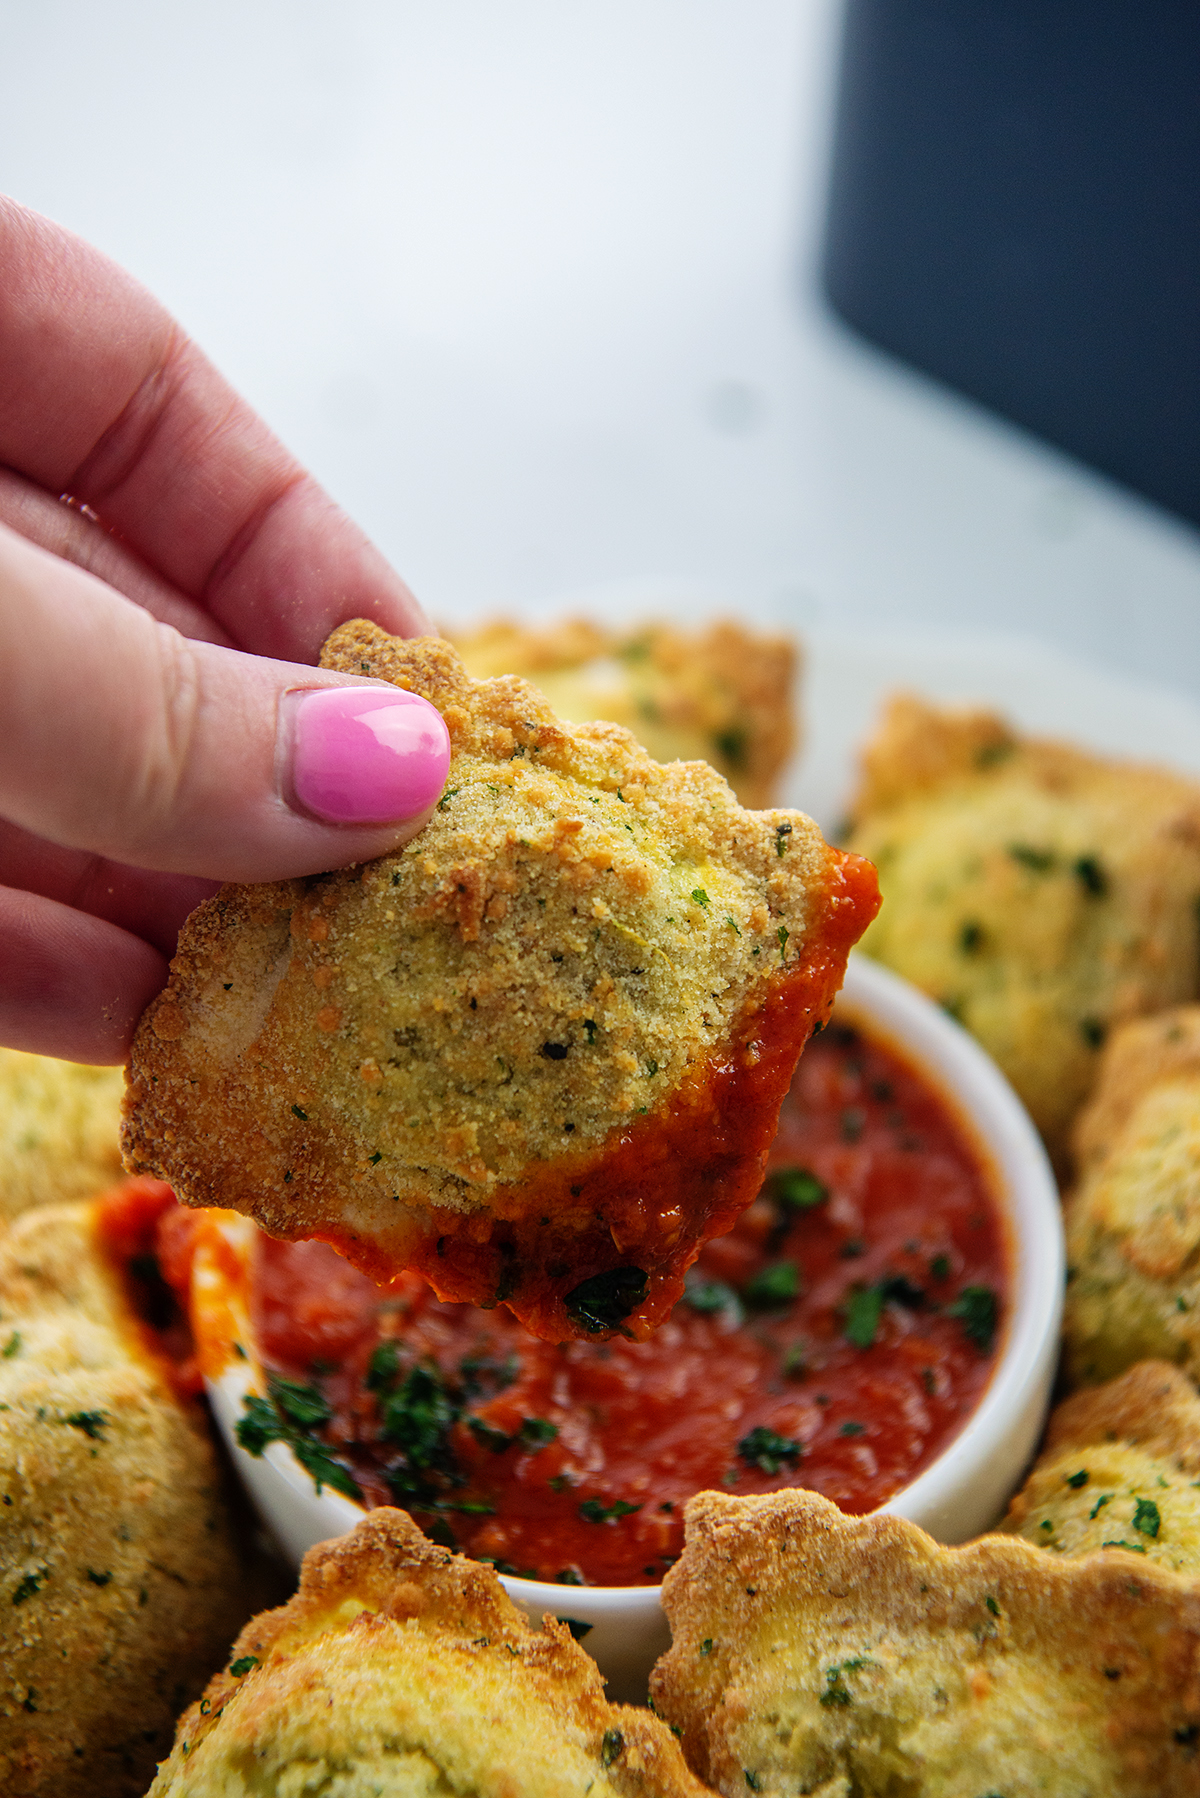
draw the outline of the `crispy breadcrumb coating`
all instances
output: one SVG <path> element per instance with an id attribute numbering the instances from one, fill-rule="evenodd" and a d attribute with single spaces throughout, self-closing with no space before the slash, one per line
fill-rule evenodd
<path id="1" fill-rule="evenodd" d="M 1075 1142 L 1082 1176 L 1066 1208 L 1069 1274 L 1064 1321 L 1067 1372 L 1073 1383 L 1103 1381 L 1143 1358 L 1159 1358 L 1183 1365 L 1193 1377 L 1200 1377 L 1200 1073 L 1200 1006 L 1185 1006 L 1127 1025 L 1115 1035 L 1105 1054 L 1095 1096 L 1079 1119 Z"/>
<path id="2" fill-rule="evenodd" d="M 120 1068 L 87 1066 L 0 1047 L 0 1223 L 8 1222 L 32 1206 L 85 1199 L 113 1183 L 121 1175 L 120 1113 L 124 1082 Z"/>
<path id="3" fill-rule="evenodd" d="M 1100 1798 L 1183 1798 L 1200 1784 L 1200 1587 L 1125 1550 L 1059 1561 L 1010 1536 L 990 1536 L 960 1548 L 942 1548 L 912 1524 L 883 1514 L 849 1519 L 817 1494 L 793 1491 L 740 1500 L 705 1492 L 688 1506 L 688 1546 L 663 1587 L 674 1643 L 651 1679 L 658 1713 L 682 1728 L 685 1754 L 694 1771 L 728 1798 L 751 1792 L 841 1798 Z"/>
<path id="4" fill-rule="evenodd" d="M 877 906 L 873 869 L 828 847 L 803 813 L 742 811 L 723 779 L 700 762 L 658 766 L 616 725 L 562 726 L 533 687 L 514 678 L 475 683 L 441 640 L 400 641 L 362 622 L 341 628 L 326 647 L 324 665 L 379 676 L 427 694 L 444 713 L 454 748 L 447 788 L 430 824 L 404 849 L 361 867 L 268 887 L 226 887 L 185 925 L 169 986 L 144 1015 L 132 1052 L 125 1143 L 130 1165 L 168 1179 L 185 1202 L 246 1210 L 275 1236 L 326 1238 L 375 1278 L 415 1265 L 444 1298 L 487 1304 L 505 1300 L 530 1328 L 551 1340 L 623 1331 L 644 1337 L 667 1313 L 702 1242 L 728 1228 L 754 1196 L 798 1053 L 841 985 L 847 951 Z"/>
<path id="5" fill-rule="evenodd" d="M 1021 737 L 990 712 L 941 710 L 910 696 L 893 700 L 866 752 L 849 844 L 877 864 L 885 903 L 862 947 L 924 989 L 963 1023 L 996 1059 L 1027 1105 L 1060 1169 L 1066 1164 L 1070 1122 L 1095 1080 L 1100 1049 L 1111 1029 L 1125 1020 L 1196 996 L 1200 976 L 1200 940 L 1195 913 L 1200 887 L 1200 785 L 1168 771 L 1089 755 L 1066 745 Z"/>
<path id="6" fill-rule="evenodd" d="M 1200 1569 L 1200 1399 L 1188 1378 L 1165 1362 L 1144 1361 L 1107 1385 L 1079 1391 L 1053 1411 L 1041 1455 L 1011 1504 L 1001 1527 L 1050 1552 L 1081 1555 L 1119 1542 L 1150 1560 L 1194 1576 Z"/>
<path id="7" fill-rule="evenodd" d="M 166 1370 L 148 1354 L 97 1239 L 95 1206 L 44 1206 L 20 1218 L 0 1241 L 0 1725 L 0 1790 L 17 1798 L 133 1798 L 144 1791 L 171 1738 L 173 1719 L 219 1663 L 245 1611 L 238 1601 L 241 1577 L 213 1451 L 200 1409 L 175 1397 Z"/>
<path id="8" fill-rule="evenodd" d="M 500 619 L 469 634 L 451 634 L 468 672 L 478 680 L 504 674 L 524 676 L 541 691 L 559 718 L 580 724 L 597 718 L 626 726 L 656 761 L 705 760 L 724 775 L 744 806 L 760 809 L 774 803 L 778 779 L 796 747 L 792 697 L 798 669 L 798 650 L 792 637 L 751 632 L 733 620 L 722 620 L 695 631 L 682 631 L 661 622 L 623 631 L 607 630 L 583 618 L 569 618 L 539 629 Z"/>
<path id="9" fill-rule="evenodd" d="M 263 1793 L 327 1793 L 342 1798 L 584 1798 L 705 1798 L 666 1726 L 644 1710 L 609 1705 L 598 1670 L 561 1622 L 549 1618 L 534 1631 L 509 1599 L 492 1571 L 428 1542 L 404 1512 L 377 1509 L 346 1538 L 317 1546 L 304 1559 L 299 1591 L 289 1604 L 250 1622 L 202 1699 L 180 1719 L 173 1751 L 151 1789 L 150 1798 L 256 1798 Z"/>

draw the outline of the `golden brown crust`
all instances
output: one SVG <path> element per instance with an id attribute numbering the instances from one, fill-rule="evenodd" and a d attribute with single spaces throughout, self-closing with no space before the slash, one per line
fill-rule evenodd
<path id="1" fill-rule="evenodd" d="M 1073 1383 L 1103 1381 L 1143 1358 L 1162 1358 L 1200 1376 L 1200 1008 L 1186 1005 L 1126 1026 L 1116 1033 L 1103 1058 L 1096 1093 L 1078 1121 L 1076 1137 L 1082 1176 L 1066 1203 L 1069 1275 L 1064 1323 L 1067 1374 Z"/>
<path id="2" fill-rule="evenodd" d="M 86 1066 L 0 1047 L 0 1225 L 37 1205 L 67 1203 L 91 1197 L 121 1176 L 119 1132 L 123 1080 L 120 1068 Z"/>
<path id="3" fill-rule="evenodd" d="M 791 637 L 750 632 L 734 620 L 721 620 L 694 632 L 654 623 L 629 631 L 608 631 L 583 618 L 568 618 L 538 629 L 499 619 L 474 632 L 452 637 L 470 673 L 478 679 L 511 673 L 528 678 L 544 693 L 558 716 L 579 723 L 600 717 L 629 728 L 656 761 L 705 759 L 724 775 L 745 807 L 762 808 L 774 803 L 778 779 L 796 747 L 792 695 L 798 671 L 798 650 Z"/>
<path id="4" fill-rule="evenodd" d="M 324 663 L 425 692 L 445 715 L 454 750 L 447 790 L 433 819 L 411 845 L 366 866 L 275 886 L 225 889 L 187 922 L 168 986 L 143 1017 L 131 1061 L 125 1144 L 131 1166 L 163 1175 L 188 1203 L 245 1209 L 276 1236 L 324 1236 L 380 1278 L 402 1265 L 418 1265 L 444 1296 L 486 1303 L 503 1296 L 532 1328 L 557 1339 L 584 1329 L 568 1298 L 582 1280 L 624 1269 L 646 1275 L 643 1297 L 627 1307 L 625 1327 L 644 1333 L 666 1314 L 699 1241 L 729 1224 L 753 1195 L 795 1057 L 840 983 L 846 952 L 875 907 L 873 871 L 829 848 L 802 813 L 743 811 L 715 771 L 700 763 L 658 766 L 616 725 L 563 726 L 529 685 L 512 677 L 475 683 L 441 640 L 401 641 L 361 622 L 334 633 Z"/>
<path id="5" fill-rule="evenodd" d="M 1150 1016 L 1130 1021 L 1114 1031 L 1105 1049 L 1092 1095 L 1076 1121 L 1073 1137 L 1076 1166 L 1081 1176 L 1108 1157 L 1143 1096 L 1153 1087 L 1171 1080 L 1200 1079 L 1200 1005 L 1178 1005 Z"/>
<path id="6" fill-rule="evenodd" d="M 38 1208 L 16 1221 L 0 1243 L 0 1610 L 0 1790 L 28 1798 L 134 1798 L 145 1791 L 157 1758 L 169 1744 L 174 1717 L 219 1661 L 244 1612 L 238 1601 L 241 1579 L 215 1458 L 200 1409 L 177 1400 L 162 1366 L 148 1356 L 95 1238 L 95 1207 L 81 1204 Z"/>
<path id="7" fill-rule="evenodd" d="M 1060 1561 L 1010 1537 L 990 1536 L 961 1548 L 942 1549 L 913 1525 L 885 1515 L 853 1520 L 813 1493 L 791 1491 L 742 1500 L 705 1492 L 689 1505 L 687 1549 L 663 1588 L 674 1643 L 651 1679 L 657 1711 L 682 1729 L 685 1754 L 694 1771 L 729 1798 L 746 1792 L 822 1794 L 826 1798 L 887 1798 L 902 1792 L 933 1798 L 1120 1793 L 1123 1798 L 1172 1798 L 1197 1791 L 1200 1730 L 1200 1590 L 1190 1581 L 1121 1550 Z"/>
<path id="8" fill-rule="evenodd" d="M 1139 1362 L 1120 1378 L 1069 1397 L 1052 1413 L 1043 1449 L 1020 1491 L 1013 1498 L 1002 1528 L 1052 1553 L 1078 1556 L 1120 1541 L 1149 1561 L 1195 1576 L 1200 1570 L 1200 1496 L 1195 1477 L 1200 1470 L 1200 1400 L 1190 1382 L 1168 1363 Z"/>
<path id="9" fill-rule="evenodd" d="M 1017 736 L 1003 720 L 986 712 L 942 710 L 908 696 L 892 701 L 865 755 L 850 844 L 879 867 L 885 905 L 862 947 L 926 990 L 975 1034 L 1003 1068 L 1031 1112 L 1060 1170 L 1068 1165 L 1070 1124 L 1094 1081 L 1105 1036 L 1129 1019 L 1195 997 L 1200 979 L 1200 942 L 1195 923 L 1200 884 L 1200 785 L 1169 771 L 1093 756 L 1064 744 Z"/>
<path id="10" fill-rule="evenodd" d="M 548 1617 L 541 1632 L 529 1627 L 491 1571 L 428 1542 L 404 1512 L 375 1510 L 348 1538 L 316 1547 L 305 1558 L 299 1591 L 288 1605 L 251 1622 L 234 1646 L 229 1665 L 179 1723 L 175 1748 L 152 1788 L 153 1798 L 245 1798 L 269 1790 L 311 1790 L 336 1776 L 340 1798 L 470 1792 L 481 1798 L 576 1798 L 587 1789 L 600 1798 L 704 1798 L 666 1727 L 647 1712 L 607 1704 L 598 1671 L 562 1624 Z"/>

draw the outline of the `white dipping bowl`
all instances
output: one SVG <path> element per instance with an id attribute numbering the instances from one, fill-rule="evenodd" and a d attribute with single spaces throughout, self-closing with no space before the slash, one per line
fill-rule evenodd
<path id="1" fill-rule="evenodd" d="M 852 956 L 834 1016 L 859 1026 L 918 1070 L 956 1115 L 983 1157 L 1006 1228 L 1010 1270 L 1010 1302 L 994 1373 L 975 1410 L 935 1460 L 881 1508 L 918 1524 L 943 1544 L 964 1541 L 993 1525 L 1032 1455 L 1044 1421 L 1057 1353 L 1064 1278 L 1064 1246 L 1059 1199 L 1047 1157 L 1026 1112 L 993 1062 L 964 1031 L 911 985 L 863 956 Z M 286 1444 L 273 1443 L 256 1459 L 236 1442 L 235 1430 L 247 1394 L 266 1390 L 250 1325 L 247 1299 L 256 1226 L 236 1214 L 220 1212 L 201 1237 L 194 1264 L 191 1312 L 213 1412 L 241 1477 L 266 1525 L 296 1563 L 312 1544 L 349 1532 L 366 1513 L 361 1505 L 326 1488 L 320 1495 Z M 536 1623 L 545 1612 L 590 1626 L 581 1639 L 609 1682 L 610 1697 L 644 1699 L 649 1669 L 671 1641 L 657 1586 L 571 1587 L 503 1575 L 502 1582 L 512 1598 Z"/>

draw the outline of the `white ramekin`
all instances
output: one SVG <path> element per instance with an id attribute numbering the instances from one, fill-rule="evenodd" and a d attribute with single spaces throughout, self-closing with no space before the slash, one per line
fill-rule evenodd
<path id="1" fill-rule="evenodd" d="M 854 955 L 836 1008 L 839 1020 L 857 1023 L 922 1071 L 972 1134 L 990 1168 L 1007 1229 L 1011 1269 L 1009 1313 L 995 1370 L 976 1410 L 936 1460 L 881 1508 L 919 1524 L 942 1542 L 957 1543 L 981 1532 L 996 1520 L 1034 1450 L 1044 1420 L 1057 1352 L 1064 1274 L 1064 1248 L 1058 1196 L 1046 1155 L 1028 1116 L 996 1066 L 964 1031 L 911 985 L 861 955 Z M 288 1555 L 298 1562 L 309 1546 L 352 1529 L 365 1513 L 358 1503 L 326 1489 L 320 1496 L 285 1444 L 274 1443 L 257 1459 L 238 1446 L 234 1432 L 247 1394 L 266 1389 L 251 1333 L 247 1302 L 255 1226 L 233 1213 L 221 1212 L 201 1237 L 194 1265 L 192 1297 L 193 1322 L 215 1419 L 261 1516 Z M 614 1698 L 643 1698 L 650 1666 L 670 1644 L 658 1586 L 574 1588 L 502 1575 L 512 1599 L 536 1621 L 545 1611 L 590 1626 L 582 1643 L 598 1662 Z"/>

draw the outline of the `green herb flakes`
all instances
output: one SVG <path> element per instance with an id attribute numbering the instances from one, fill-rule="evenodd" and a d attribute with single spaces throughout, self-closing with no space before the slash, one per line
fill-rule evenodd
<path id="1" fill-rule="evenodd" d="M 998 1320 L 998 1301 L 993 1289 L 983 1285 L 969 1285 L 963 1288 L 958 1298 L 946 1308 L 946 1315 L 961 1319 L 964 1332 L 982 1354 L 991 1354 Z"/>
<path id="2" fill-rule="evenodd" d="M 874 1342 L 882 1314 L 883 1302 L 883 1292 L 877 1287 L 865 1287 L 851 1292 L 848 1297 L 845 1312 L 844 1335 L 853 1346 L 862 1349 L 869 1348 Z"/>
<path id="3" fill-rule="evenodd" d="M 784 1462 L 796 1463 L 802 1456 L 804 1451 L 802 1442 L 781 1435 L 763 1426 L 757 1426 L 738 1442 L 738 1455 L 748 1464 L 773 1477 L 778 1474 Z"/>
<path id="4" fill-rule="evenodd" d="M 623 1500 L 617 1500 L 607 1505 L 599 1498 L 594 1497 L 580 1502 L 578 1510 L 580 1517 L 589 1522 L 600 1524 L 634 1514 L 641 1510 L 641 1504 L 633 1504 Z"/>
<path id="5" fill-rule="evenodd" d="M 1158 1537 L 1161 1526 L 1161 1516 L 1158 1506 L 1153 1501 L 1139 1498 L 1136 1502 L 1132 1524 L 1135 1530 L 1153 1539 Z"/>

